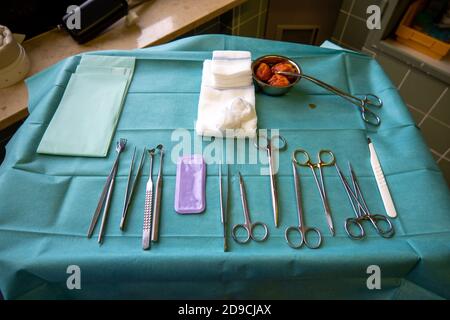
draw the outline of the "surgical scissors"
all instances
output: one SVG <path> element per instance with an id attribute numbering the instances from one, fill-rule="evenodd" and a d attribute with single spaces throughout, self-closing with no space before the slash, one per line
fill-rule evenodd
<path id="1" fill-rule="evenodd" d="M 266 150 L 269 164 L 269 168 L 270 182 L 272 203 L 274 219 L 275 227 L 278 227 L 279 214 L 278 201 L 278 194 L 276 182 L 276 174 L 273 165 L 273 158 L 272 160 L 273 151 L 280 151 L 284 150 L 287 146 L 287 142 L 286 142 L 285 138 L 279 135 L 273 135 L 270 139 L 264 136 L 260 136 L 259 139 L 266 139 L 266 144 L 262 147 L 258 142 L 254 142 L 256 147 L 261 150 Z M 277 138 L 278 142 L 278 146 L 275 145 L 274 142 Z"/>
<path id="2" fill-rule="evenodd" d="M 363 239 L 366 234 L 362 224 L 362 222 L 366 220 L 370 221 L 372 225 L 380 236 L 384 238 L 391 238 L 395 232 L 394 228 L 388 217 L 380 214 L 372 214 L 370 213 L 366 202 L 363 196 L 355 174 L 349 162 L 348 164 L 353 187 L 353 191 L 337 164 L 335 166 L 341 181 L 344 187 L 356 217 L 346 219 L 345 224 L 345 228 L 346 232 L 351 239 L 358 240 Z M 355 233 L 351 231 L 351 225 L 355 225 L 359 231 L 359 233 Z M 381 224 L 388 226 L 383 228 Z"/>
<path id="3" fill-rule="evenodd" d="M 292 161 L 293 176 L 294 180 L 294 184 L 296 196 L 297 208 L 298 222 L 298 226 L 291 226 L 285 229 L 285 238 L 287 243 L 291 248 L 298 249 L 302 247 L 304 243 L 305 246 L 311 249 L 315 249 L 319 248 L 322 242 L 322 235 L 319 229 L 312 227 L 307 227 L 304 222 L 303 216 L 303 212 L 301 200 L 301 194 L 299 177 L 298 173 L 296 169 L 296 165 L 295 161 Z M 296 232 L 300 235 L 300 240 L 298 243 L 294 243 L 289 236 L 292 232 Z M 308 234 L 315 233 L 317 236 L 317 242 L 311 244 L 308 238 Z"/>
<path id="4" fill-rule="evenodd" d="M 257 242 L 261 242 L 266 240 L 268 236 L 268 228 L 265 223 L 259 222 L 252 223 L 250 218 L 247 201 L 245 188 L 244 184 L 243 179 L 240 172 L 238 172 L 239 178 L 239 182 L 241 199 L 243 208 L 244 218 L 245 219 L 243 224 L 237 224 L 233 226 L 232 232 L 232 236 L 235 241 L 240 244 L 248 243 L 251 239 Z M 261 226 L 264 230 L 264 233 L 262 237 L 255 236 L 254 231 L 257 226 Z M 239 229 L 244 229 L 247 235 L 244 240 L 239 240 L 237 233 Z"/>
<path id="5" fill-rule="evenodd" d="M 371 111 L 368 107 L 372 107 L 381 108 L 383 104 L 382 100 L 377 96 L 373 94 L 365 94 L 363 98 L 360 98 L 344 91 L 313 77 L 303 74 L 294 73 L 290 72 L 278 71 L 277 74 L 296 77 L 304 78 L 318 85 L 348 101 L 356 106 L 360 108 L 361 116 L 363 120 L 367 123 L 376 126 L 380 126 L 381 120 L 378 115 Z"/>
<path id="6" fill-rule="evenodd" d="M 332 236 L 335 236 L 335 231 L 327 196 L 325 187 L 324 185 L 323 172 L 322 168 L 324 167 L 331 166 L 335 164 L 335 156 L 331 151 L 327 150 L 320 150 L 318 153 L 318 163 L 312 163 L 308 152 L 302 149 L 298 149 L 293 152 L 292 156 L 292 160 L 299 166 L 309 167 L 311 170 L 321 198 L 323 205 L 325 214 L 327 221 L 328 226 Z M 299 161 L 297 158 L 297 154 L 303 154 L 303 161 Z M 319 180 L 315 171 L 315 167 L 319 169 L 319 174 L 320 180 Z M 329 155 L 329 160 L 325 159 L 325 155 Z"/>

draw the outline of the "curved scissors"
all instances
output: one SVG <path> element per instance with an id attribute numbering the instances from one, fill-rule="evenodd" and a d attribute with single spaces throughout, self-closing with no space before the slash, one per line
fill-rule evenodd
<path id="1" fill-rule="evenodd" d="M 292 155 L 292 159 L 296 164 L 300 166 L 309 167 L 311 170 L 319 192 L 322 202 L 329 229 L 333 237 L 335 235 L 335 231 L 327 196 L 326 191 L 324 184 L 323 173 L 322 168 L 324 167 L 331 166 L 335 164 L 335 157 L 333 153 L 329 150 L 320 150 L 318 153 L 318 163 L 313 163 L 310 158 L 308 152 L 302 149 L 296 149 Z M 302 153 L 303 157 L 302 161 L 298 160 L 297 155 Z M 319 178 L 318 178 L 314 168 L 319 168 Z M 328 154 L 328 159 L 324 157 Z"/>
<path id="2" fill-rule="evenodd" d="M 232 236 L 235 241 L 240 244 L 248 243 L 251 239 L 257 242 L 261 242 L 266 240 L 268 236 L 268 228 L 266 224 L 261 222 L 256 222 L 252 223 L 250 219 L 246 195 L 244 183 L 240 172 L 238 172 L 239 178 L 239 182 L 241 198 L 243 208 L 244 216 L 244 224 L 237 224 L 233 226 L 232 232 Z M 259 237 L 255 235 L 254 231 L 257 226 L 263 227 L 264 231 L 264 235 Z M 247 235 L 244 240 L 240 240 L 237 234 L 240 229 L 244 229 Z"/>
<path id="3" fill-rule="evenodd" d="M 389 218 L 380 214 L 371 214 L 362 193 L 353 170 L 350 163 L 348 163 L 349 169 L 353 186 L 353 190 L 349 185 L 337 164 L 335 164 L 336 169 L 345 189 L 353 210 L 355 214 L 355 218 L 347 218 L 344 225 L 346 232 L 351 239 L 358 240 L 363 239 L 366 234 L 362 222 L 366 220 L 370 221 L 377 233 L 384 238 L 391 238 L 395 232 L 394 228 Z M 352 231 L 351 225 L 356 226 L 357 233 Z M 383 224 L 387 227 L 382 227 Z"/>
<path id="4" fill-rule="evenodd" d="M 288 227 L 285 231 L 285 238 L 288 245 L 292 248 L 297 249 L 302 248 L 303 244 L 307 247 L 311 249 L 315 249 L 319 248 L 322 242 L 322 235 L 319 229 L 312 227 L 307 227 L 304 222 L 303 217 L 303 211 L 301 201 L 301 196 L 299 176 L 296 169 L 296 163 L 292 160 L 292 165 L 296 197 L 297 207 L 298 222 L 298 226 L 292 226 Z M 288 234 L 292 234 L 292 232 L 298 233 L 300 237 L 300 241 L 296 243 L 293 242 Z M 314 232 L 317 236 L 317 240 L 315 243 L 311 243 L 308 239 L 308 234 L 310 234 Z"/>
<path id="5" fill-rule="evenodd" d="M 267 151 L 269 166 L 270 181 L 271 191 L 272 203 L 274 219 L 275 226 L 278 227 L 278 219 L 279 215 L 278 202 L 278 194 L 277 190 L 275 174 L 273 166 L 272 155 L 273 151 L 280 151 L 284 150 L 287 146 L 287 142 L 286 142 L 285 138 L 279 135 L 273 135 L 270 139 L 264 136 L 260 136 L 258 140 L 265 139 L 266 144 L 262 146 L 257 142 L 255 140 L 255 145 L 258 149 Z M 278 139 L 278 146 L 274 143 Z"/>

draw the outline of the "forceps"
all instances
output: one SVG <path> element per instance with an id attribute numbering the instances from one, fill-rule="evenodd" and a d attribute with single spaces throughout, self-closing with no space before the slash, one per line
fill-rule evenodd
<path id="1" fill-rule="evenodd" d="M 292 159 L 296 164 L 300 166 L 309 167 L 311 170 L 321 198 L 323 205 L 325 214 L 327 221 L 328 226 L 332 236 L 335 236 L 335 231 L 327 196 L 323 177 L 322 167 L 331 166 L 335 164 L 335 156 L 331 151 L 327 150 L 320 150 L 318 153 L 318 163 L 312 163 L 309 155 L 305 150 L 301 149 L 296 149 L 292 155 Z M 297 158 L 297 154 L 303 154 L 303 161 L 299 161 Z M 315 171 L 315 167 L 319 169 L 319 173 L 320 181 L 318 178 Z M 324 159 L 324 155 L 329 155 L 329 160 Z"/>
<path id="2" fill-rule="evenodd" d="M 222 164 L 219 164 L 219 195 L 220 207 L 221 221 L 223 229 L 223 251 L 226 252 L 228 248 L 226 236 L 227 216 L 228 207 L 229 191 L 229 168 L 227 164 L 226 183 L 226 196 L 224 200 L 223 197 L 222 175 Z"/>
<path id="3" fill-rule="evenodd" d="M 268 236 L 268 228 L 266 224 L 261 222 L 257 222 L 253 223 L 251 222 L 248 207 L 245 188 L 243 180 L 240 172 L 238 172 L 239 178 L 240 194 L 243 208 L 244 218 L 244 224 L 237 224 L 233 226 L 232 232 L 232 236 L 235 241 L 240 244 L 248 243 L 251 239 L 257 242 L 261 242 L 266 240 Z M 261 226 L 264 230 L 264 233 L 262 237 L 255 236 L 254 231 L 257 226 Z M 247 235 L 244 240 L 239 240 L 237 233 L 239 229 L 244 229 Z"/>
<path id="4" fill-rule="evenodd" d="M 292 161 L 293 176 L 294 180 L 294 184 L 296 196 L 297 208 L 298 222 L 298 226 L 292 226 L 288 227 L 285 231 L 285 238 L 287 243 L 291 248 L 298 249 L 302 247 L 304 243 L 305 246 L 311 249 L 315 249 L 319 248 L 322 242 L 322 235 L 319 229 L 312 227 L 307 227 L 304 222 L 303 216 L 303 212 L 301 200 L 301 194 L 299 177 L 298 173 L 296 169 L 296 165 L 295 161 Z M 296 232 L 300 235 L 300 240 L 298 243 L 294 243 L 289 236 L 292 232 Z M 308 234 L 315 233 L 317 236 L 317 242 L 311 244 L 308 239 Z"/>
<path id="5" fill-rule="evenodd" d="M 378 115 L 371 111 L 368 107 L 372 107 L 381 108 L 383 104 L 382 100 L 377 96 L 373 94 L 367 94 L 362 98 L 357 97 L 341 90 L 333 86 L 313 77 L 303 74 L 294 73 L 290 72 L 279 71 L 275 73 L 288 76 L 299 77 L 304 78 L 341 97 L 345 99 L 356 106 L 360 108 L 361 116 L 363 120 L 367 123 L 376 126 L 380 126 L 381 120 Z"/>
<path id="6" fill-rule="evenodd" d="M 89 227 L 87 235 L 88 239 L 92 236 L 94 229 L 98 221 L 102 208 L 104 209 L 103 214 L 102 221 L 98 238 L 98 242 L 101 243 L 102 242 L 104 230 L 109 209 L 110 202 L 114 184 L 119 162 L 120 155 L 125 148 L 127 141 L 126 139 L 119 139 L 116 144 L 116 148 L 115 150 L 117 154 L 112 168 L 105 184 Z"/>
<path id="7" fill-rule="evenodd" d="M 339 167 L 335 163 L 335 167 L 342 182 L 352 207 L 355 214 L 355 218 L 348 218 L 345 222 L 345 228 L 346 232 L 351 239 L 358 240 L 363 239 L 366 234 L 362 224 L 364 220 L 370 221 L 372 225 L 380 236 L 384 238 L 391 238 L 395 232 L 394 228 L 388 217 L 380 214 L 372 214 L 370 213 L 353 170 L 350 163 L 348 163 L 353 189 L 351 188 Z M 351 232 L 351 225 L 357 226 L 358 233 Z M 381 227 L 381 223 L 386 226 L 385 228 Z"/>
<path id="8" fill-rule="evenodd" d="M 286 142 L 285 138 L 279 135 L 274 135 L 270 139 L 264 136 L 260 136 L 259 139 L 266 139 L 266 144 L 262 147 L 258 142 L 254 142 L 256 147 L 261 150 L 265 150 L 267 153 L 269 165 L 270 184 L 271 190 L 271 194 L 273 211 L 275 227 L 278 227 L 279 210 L 278 207 L 278 193 L 276 183 L 276 174 L 274 173 L 273 162 L 272 157 L 273 151 L 280 151 L 284 150 L 287 146 L 287 142 Z M 274 143 L 275 140 L 278 140 L 279 143 L 277 147 Z"/>
<path id="9" fill-rule="evenodd" d="M 120 230 L 124 230 L 127 215 L 128 211 L 132 198 L 134 194 L 134 190 L 138 180 L 144 163 L 146 148 L 144 148 L 142 155 L 139 162 L 137 171 L 134 179 L 132 183 L 131 182 L 134 165 L 135 165 L 136 148 L 135 146 L 132 158 L 128 177 L 127 181 L 127 185 L 125 194 L 124 203 L 120 225 Z M 131 188 L 130 186 L 131 183 Z"/>

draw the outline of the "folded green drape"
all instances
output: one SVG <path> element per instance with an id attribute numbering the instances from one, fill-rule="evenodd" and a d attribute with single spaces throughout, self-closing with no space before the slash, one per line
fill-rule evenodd
<path id="1" fill-rule="evenodd" d="M 37 152 L 45 154 L 76 156 L 105 157 L 107 153 L 118 120 L 121 113 L 123 102 L 131 80 L 134 68 L 134 58 L 130 57 L 98 56 L 83 56 L 75 72 L 70 78 L 60 103 L 38 147 Z"/>

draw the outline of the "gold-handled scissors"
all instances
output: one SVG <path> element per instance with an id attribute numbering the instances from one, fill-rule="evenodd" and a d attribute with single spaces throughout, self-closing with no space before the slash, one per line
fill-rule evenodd
<path id="1" fill-rule="evenodd" d="M 319 229 L 312 227 L 307 227 L 304 222 L 303 214 L 303 210 L 301 201 L 301 197 L 300 182 L 298 173 L 296 169 L 296 163 L 292 161 L 293 176 L 294 180 L 294 184 L 296 196 L 297 208 L 298 222 L 298 226 L 291 226 L 285 229 L 285 237 L 287 244 L 291 247 L 295 249 L 302 248 L 303 244 L 307 247 L 311 249 L 315 249 L 319 248 L 322 242 L 322 235 Z M 290 235 L 294 232 L 298 233 L 300 237 L 300 241 L 296 243 L 292 241 Z M 310 240 L 312 232 L 316 234 L 317 238 L 313 243 Z"/>
<path id="2" fill-rule="evenodd" d="M 244 183 L 240 172 L 238 172 L 239 178 L 239 182 L 241 199 L 243 208 L 244 218 L 244 224 L 237 224 L 233 226 L 232 232 L 232 236 L 235 241 L 240 244 L 248 243 L 251 239 L 257 242 L 261 242 L 266 240 L 268 236 L 268 228 L 266 224 L 261 222 L 256 222 L 252 223 L 250 217 L 246 195 Z M 257 236 L 255 233 L 255 228 L 260 227 L 264 230 L 263 236 Z M 238 236 L 238 233 L 241 229 L 245 230 L 246 236 L 242 241 Z"/>
<path id="3" fill-rule="evenodd" d="M 264 136 L 259 136 L 259 143 L 255 141 L 255 145 L 258 149 L 265 150 L 267 154 L 269 165 L 270 185 L 271 189 L 271 193 L 273 212 L 275 227 L 278 227 L 279 214 L 278 201 L 278 195 L 276 179 L 276 174 L 274 169 L 273 160 L 273 151 L 281 151 L 286 149 L 287 145 L 285 138 L 279 135 L 273 135 L 270 139 Z M 265 141 L 265 145 L 261 145 L 261 140 Z M 276 140 L 278 140 L 278 144 L 275 144 Z"/>
<path id="4" fill-rule="evenodd" d="M 319 192 L 322 202 L 328 226 L 332 236 L 336 235 L 335 234 L 335 230 L 331 214 L 331 211 L 328 203 L 328 199 L 324 183 L 322 167 L 333 166 L 335 163 L 335 157 L 333 153 L 328 150 L 320 150 L 318 153 L 318 163 L 312 163 L 308 152 L 302 149 L 298 149 L 293 152 L 292 156 L 292 160 L 299 166 L 309 167 L 311 170 Z M 314 168 L 318 168 L 319 172 L 319 178 L 318 178 Z M 298 160 L 298 155 L 302 155 L 302 159 Z"/>

